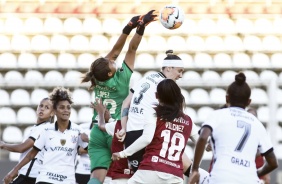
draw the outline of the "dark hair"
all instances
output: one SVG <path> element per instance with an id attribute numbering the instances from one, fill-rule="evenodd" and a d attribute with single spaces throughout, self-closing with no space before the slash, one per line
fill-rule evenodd
<path id="1" fill-rule="evenodd" d="M 173 54 L 173 50 L 168 50 L 164 53 L 166 53 L 167 57 L 163 59 L 166 60 L 181 60 L 181 58 L 176 55 Z M 162 67 L 162 69 L 163 71 L 165 67 Z"/>
<path id="2" fill-rule="evenodd" d="M 89 72 L 85 73 L 83 77 L 82 78 L 82 83 L 91 81 L 91 87 L 90 85 L 89 90 L 94 88 L 96 85 L 96 80 L 101 81 L 105 81 L 111 78 L 111 77 L 108 76 L 108 73 L 112 71 L 110 70 L 109 65 L 109 60 L 108 60 L 105 58 L 101 57 L 97 59 L 91 64 Z"/>
<path id="3" fill-rule="evenodd" d="M 73 102 L 71 96 L 71 92 L 67 89 L 66 89 L 63 87 L 56 87 L 56 89 L 55 87 L 51 93 L 50 93 L 49 97 L 52 103 L 53 103 L 53 107 L 55 110 L 57 106 L 60 101 L 63 101 L 67 100 L 71 105 Z"/>
<path id="4" fill-rule="evenodd" d="M 181 90 L 177 84 L 171 79 L 165 79 L 159 83 L 157 87 L 157 95 L 160 102 L 157 106 L 156 109 L 156 113 L 157 117 L 159 117 L 167 121 L 171 121 L 173 120 L 177 117 L 183 112 L 185 101 L 184 97 L 181 93 Z"/>
<path id="5" fill-rule="evenodd" d="M 229 97 L 230 105 L 244 108 L 248 105 L 248 101 L 251 95 L 251 90 L 249 86 L 246 82 L 246 77 L 244 73 L 241 72 L 235 76 L 235 81 L 230 85 L 229 86 L 227 90 L 227 93 Z"/>

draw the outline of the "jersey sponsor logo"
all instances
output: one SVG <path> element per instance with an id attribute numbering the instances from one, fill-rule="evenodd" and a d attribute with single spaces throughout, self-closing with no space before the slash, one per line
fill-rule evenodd
<path id="1" fill-rule="evenodd" d="M 130 160 L 130 165 L 132 165 L 134 167 L 138 167 L 139 163 L 138 160 L 132 160 L 131 162 Z"/>
<path id="2" fill-rule="evenodd" d="M 98 85 L 95 86 L 95 88 L 101 91 L 116 91 L 117 90 L 115 86 L 114 87 L 102 86 L 103 84 L 104 86 L 104 82 L 98 82 Z M 96 95 L 99 96 L 99 94 Z"/>
<path id="3" fill-rule="evenodd" d="M 50 150 L 53 151 L 60 151 L 67 152 L 71 152 L 75 149 L 71 148 L 58 146 L 54 147 L 50 147 Z"/>
<path id="4" fill-rule="evenodd" d="M 182 117 L 178 117 L 180 118 L 176 118 L 172 121 L 175 122 L 184 124 L 189 125 L 189 121 L 186 120 Z"/>
<path id="5" fill-rule="evenodd" d="M 90 165 L 91 164 L 88 164 L 84 163 L 83 166 L 85 170 L 90 170 L 88 171 L 92 170 L 89 168 L 91 168 Z"/>
<path id="6" fill-rule="evenodd" d="M 231 163 L 241 166 L 248 167 L 250 167 L 250 161 L 238 158 L 234 157 L 231 158 Z"/>
<path id="7" fill-rule="evenodd" d="M 67 178 L 67 176 L 55 173 L 47 172 L 46 175 L 50 177 L 47 177 L 52 180 L 54 180 L 62 182 Z"/>
<path id="8" fill-rule="evenodd" d="M 180 168 L 180 165 L 169 161 L 161 158 L 157 159 L 160 160 L 158 162 L 171 166 L 176 168 Z"/>
<path id="9" fill-rule="evenodd" d="M 98 91 L 100 92 L 96 95 L 99 96 L 101 98 L 109 98 L 110 94 L 109 92 L 103 91 Z"/>
<path id="10" fill-rule="evenodd" d="M 245 111 L 243 111 L 235 109 L 230 108 L 229 111 L 230 109 L 231 116 L 244 118 L 245 119 L 249 120 L 254 121 L 254 118 L 248 115 L 250 114 L 248 112 L 246 115 Z"/>
<path id="11" fill-rule="evenodd" d="M 184 128 L 184 126 L 182 125 L 175 124 L 170 122 L 166 122 L 166 125 L 165 125 L 167 129 L 174 130 L 174 131 L 183 132 Z"/>
<path id="12" fill-rule="evenodd" d="M 60 142 L 62 146 L 64 146 L 66 142 L 66 139 L 60 139 Z"/>
<path id="13" fill-rule="evenodd" d="M 124 174 L 129 174 L 127 175 L 131 174 L 130 169 L 124 169 Z"/>
<path id="14" fill-rule="evenodd" d="M 157 156 L 152 156 L 151 161 L 154 162 L 158 162 L 159 157 Z"/>

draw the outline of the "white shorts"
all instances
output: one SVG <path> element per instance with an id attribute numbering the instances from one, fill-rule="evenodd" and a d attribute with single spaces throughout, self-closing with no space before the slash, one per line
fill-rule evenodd
<path id="1" fill-rule="evenodd" d="M 121 178 L 119 179 L 112 180 L 111 179 L 110 184 L 127 184 L 129 179 L 127 178 Z"/>
<path id="2" fill-rule="evenodd" d="M 110 183 L 112 179 L 111 177 L 106 176 L 104 181 L 103 184 L 110 184 Z"/>
<path id="3" fill-rule="evenodd" d="M 183 178 L 181 178 L 169 173 L 160 172 L 156 171 L 144 170 L 137 170 L 132 177 L 128 180 L 128 184 L 162 184 L 166 183 L 173 184 L 183 184 L 184 181 Z"/>

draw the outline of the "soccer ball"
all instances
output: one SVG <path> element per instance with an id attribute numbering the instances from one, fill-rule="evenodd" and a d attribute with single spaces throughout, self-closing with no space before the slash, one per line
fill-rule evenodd
<path id="1" fill-rule="evenodd" d="M 160 12 L 159 19 L 161 23 L 165 28 L 170 29 L 176 29 L 180 27 L 183 24 L 185 16 L 183 10 L 179 7 L 175 5 L 166 5 Z"/>

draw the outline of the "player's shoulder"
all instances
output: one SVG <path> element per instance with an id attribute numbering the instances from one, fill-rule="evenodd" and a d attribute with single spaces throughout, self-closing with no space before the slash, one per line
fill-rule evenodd
<path id="1" fill-rule="evenodd" d="M 123 61 L 121 65 L 121 66 L 118 67 L 117 70 L 116 74 L 114 75 L 119 76 L 126 75 L 130 74 L 130 76 L 133 72 L 129 66 L 127 65 L 125 61 Z"/>
<path id="2" fill-rule="evenodd" d="M 43 129 L 48 130 L 54 130 L 55 128 L 55 123 L 49 123 L 51 122 L 44 124 L 42 127 Z"/>
<path id="3" fill-rule="evenodd" d="M 80 125 L 73 122 L 69 122 L 71 123 L 71 129 L 80 129 L 81 128 Z"/>
<path id="4" fill-rule="evenodd" d="M 34 129 L 37 130 L 43 130 L 51 126 L 52 124 L 49 122 L 45 122 L 36 126 L 34 126 Z"/>

